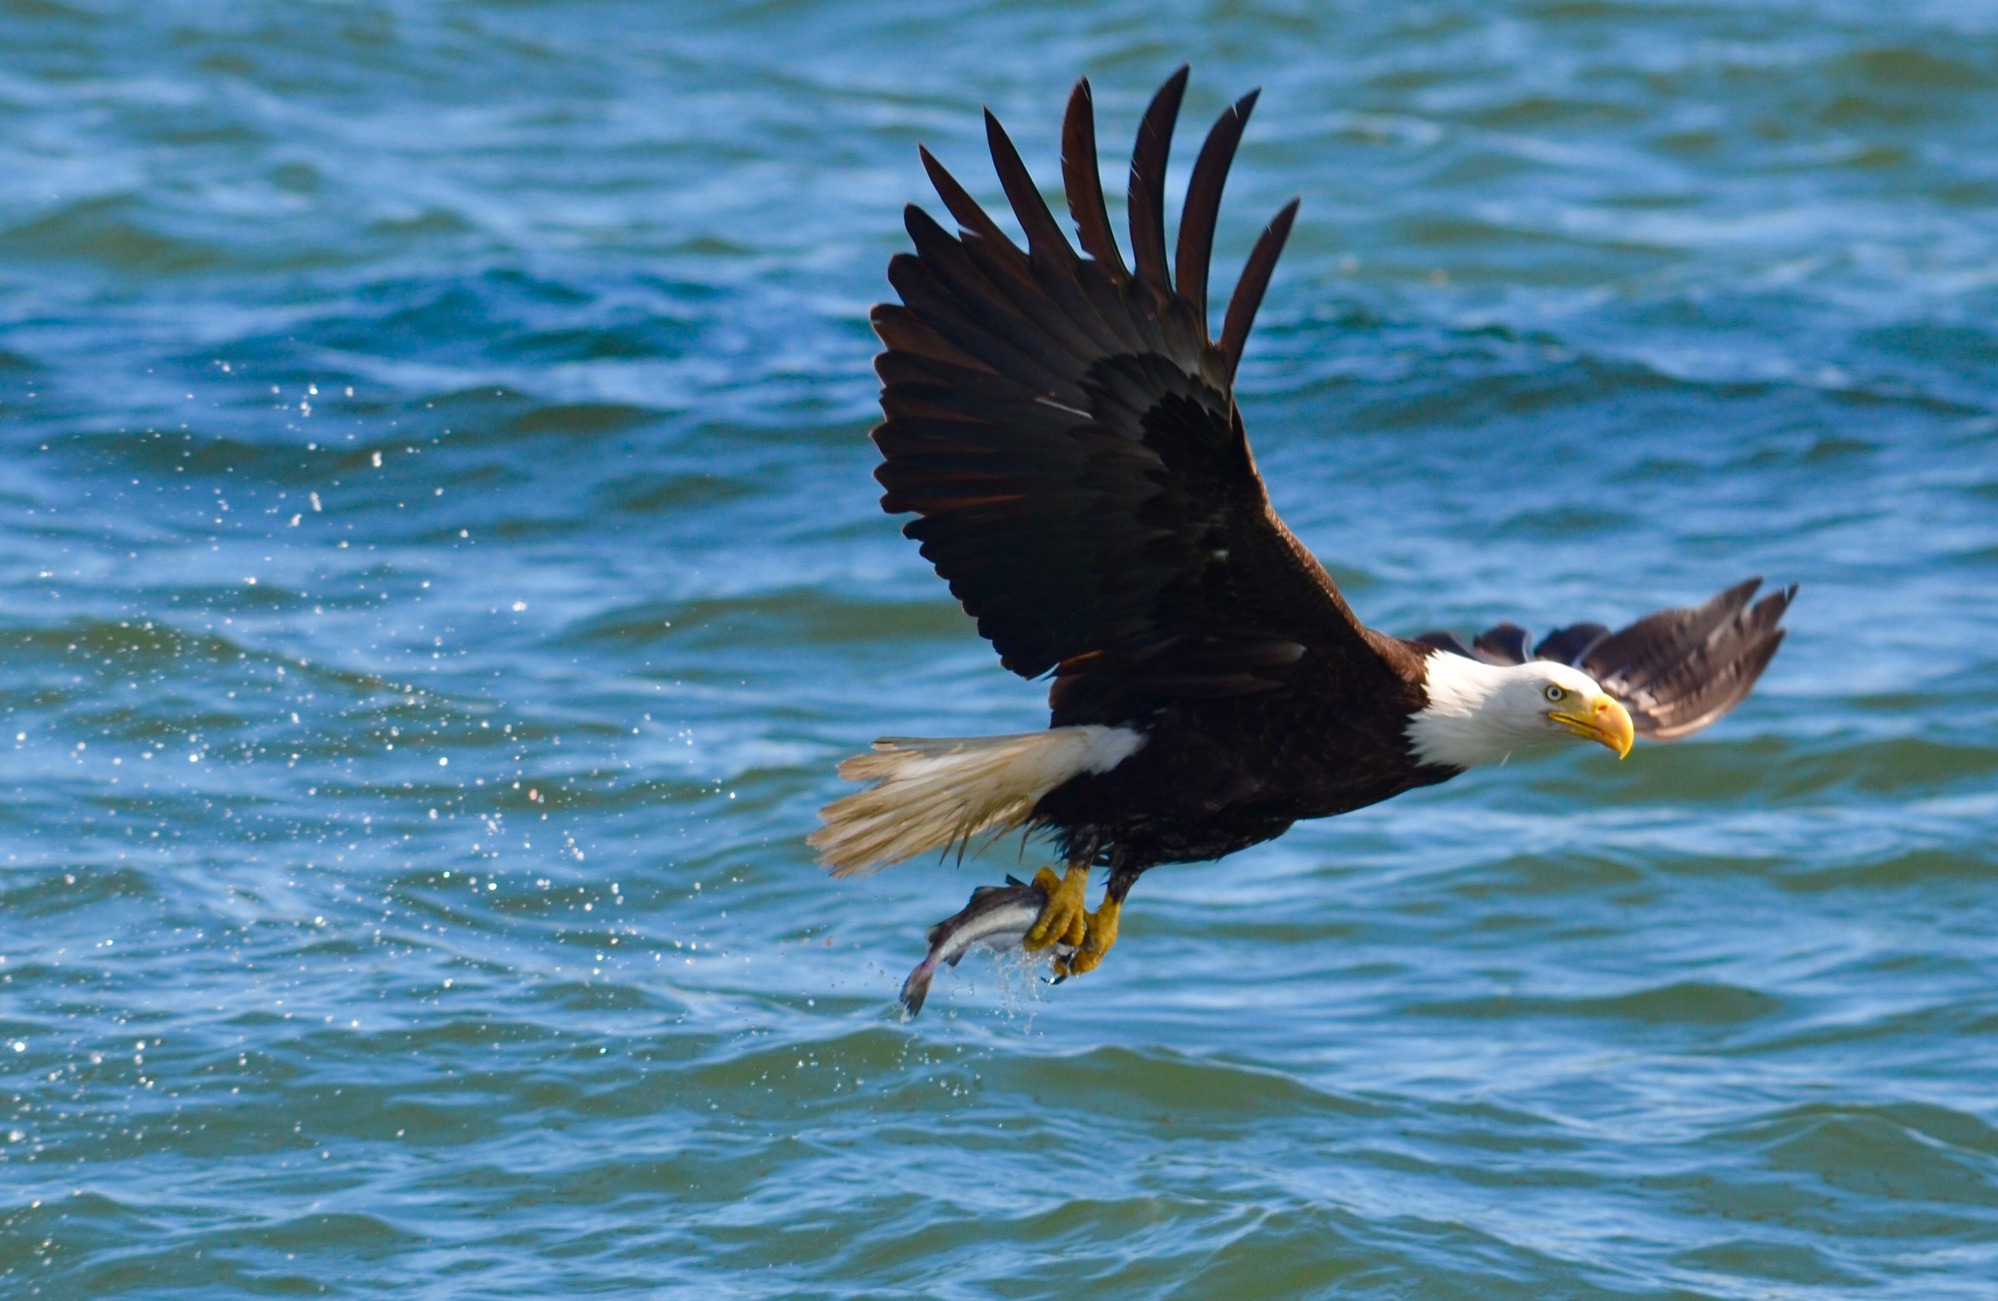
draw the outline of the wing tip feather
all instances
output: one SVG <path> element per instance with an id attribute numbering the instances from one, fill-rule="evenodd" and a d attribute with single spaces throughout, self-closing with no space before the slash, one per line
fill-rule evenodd
<path id="1" fill-rule="evenodd" d="M 1190 74 L 1190 63 L 1182 63 L 1156 91 L 1140 121 L 1130 165 L 1128 216 L 1136 279 L 1163 299 L 1173 293 L 1164 233 L 1164 184 L 1172 137 Z"/>
<path id="2" fill-rule="evenodd" d="M 1231 383 L 1241 361 L 1249 335 L 1277 263 L 1290 235 L 1302 198 L 1296 195 L 1279 210 L 1259 236 L 1232 294 L 1225 314 L 1222 338 L 1218 346 L 1223 357 L 1227 378 Z"/>

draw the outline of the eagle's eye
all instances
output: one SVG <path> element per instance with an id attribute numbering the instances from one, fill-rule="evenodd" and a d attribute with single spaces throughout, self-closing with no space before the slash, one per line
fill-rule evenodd
<path id="1" fill-rule="evenodd" d="M 1568 694 L 1565 689 L 1557 685 L 1550 684 L 1543 690 L 1544 697 L 1551 703 L 1557 703 L 1563 700 Z"/>

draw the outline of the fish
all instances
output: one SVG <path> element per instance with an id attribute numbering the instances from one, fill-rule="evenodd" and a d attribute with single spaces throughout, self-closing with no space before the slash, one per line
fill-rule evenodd
<path id="1" fill-rule="evenodd" d="M 1018 948 L 1047 903 L 1047 895 L 1040 887 L 1009 876 L 1005 886 L 981 886 L 974 890 L 965 908 L 930 928 L 926 936 L 930 947 L 924 959 L 911 971 L 900 992 L 900 1002 L 908 1019 L 920 1013 L 935 975 L 942 967 L 954 967 L 971 948 L 983 946 L 1001 953 Z M 1057 944 L 1051 951 L 1059 955 L 1072 951 L 1071 946 Z"/>

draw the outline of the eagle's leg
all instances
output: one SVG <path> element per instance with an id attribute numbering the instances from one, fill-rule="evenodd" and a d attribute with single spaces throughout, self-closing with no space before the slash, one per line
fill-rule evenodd
<path id="1" fill-rule="evenodd" d="M 1056 958 L 1057 973 L 1064 977 L 1079 975 L 1095 969 L 1117 940 L 1122 903 L 1137 875 L 1114 869 L 1102 903 L 1096 913 L 1084 913 L 1084 935 L 1074 951 L 1065 958 Z"/>
<path id="2" fill-rule="evenodd" d="M 1084 908 L 1090 866 L 1086 860 L 1069 864 L 1064 876 L 1058 877 L 1045 865 L 1037 872 L 1033 884 L 1044 892 L 1048 901 L 1023 940 L 1025 949 L 1038 952 L 1058 943 L 1074 947 L 1082 944 L 1085 939 L 1088 915 Z"/>

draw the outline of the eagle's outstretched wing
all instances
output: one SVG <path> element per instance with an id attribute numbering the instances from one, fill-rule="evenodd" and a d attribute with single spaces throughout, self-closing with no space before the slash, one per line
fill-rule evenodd
<path id="1" fill-rule="evenodd" d="M 1756 577 L 1725 590 L 1700 605 L 1656 611 L 1615 632 L 1598 623 L 1582 623 L 1555 630 L 1529 650 L 1529 633 L 1507 622 L 1479 634 L 1469 647 L 1451 632 L 1428 632 L 1415 640 L 1493 664 L 1517 665 L 1531 658 L 1563 662 L 1586 672 L 1627 707 L 1638 735 L 1661 741 L 1682 738 L 1717 721 L 1745 698 L 1781 644 L 1786 632 L 1778 624 L 1798 589 L 1793 584 L 1750 604 L 1762 580 Z"/>
<path id="2" fill-rule="evenodd" d="M 1349 681 L 1385 670 L 1377 637 L 1361 629 L 1326 572 L 1275 516 L 1252 458 L 1231 388 L 1247 334 L 1298 206 L 1294 199 L 1261 233 L 1227 310 L 1219 342 L 1208 336 L 1206 277 L 1224 179 L 1256 95 L 1250 94 L 1222 113 L 1194 164 L 1171 272 L 1167 270 L 1163 173 L 1188 70 L 1180 68 L 1157 93 L 1142 121 L 1130 170 L 1129 217 L 1133 267 L 1128 270 L 1112 233 L 1099 177 L 1091 94 L 1086 79 L 1074 88 L 1064 123 L 1062 157 L 1066 194 L 1084 256 L 1070 246 L 997 119 L 985 115 L 991 157 L 1028 246 L 1022 251 L 925 149 L 922 161 L 960 231 L 955 237 L 913 204 L 904 216 L 916 250 L 893 258 L 888 274 L 903 303 L 876 306 L 871 321 L 887 348 L 877 359 L 885 419 L 874 431 L 885 510 L 919 515 L 905 527 L 1011 670 L 1029 678 L 1052 670 L 1055 724 L 1127 722 L 1172 701 L 1277 690 L 1307 655 Z"/>

